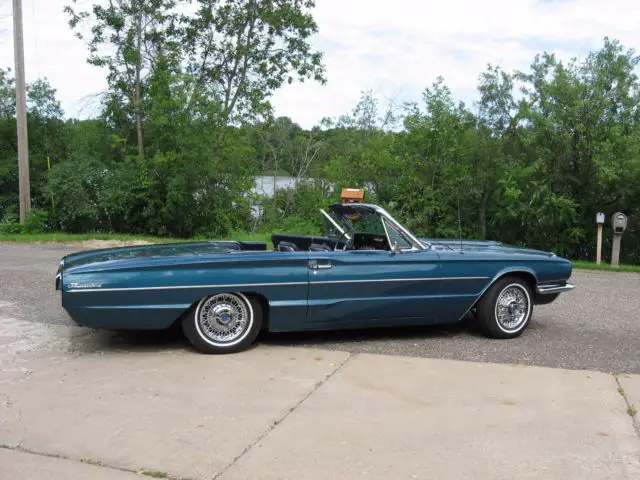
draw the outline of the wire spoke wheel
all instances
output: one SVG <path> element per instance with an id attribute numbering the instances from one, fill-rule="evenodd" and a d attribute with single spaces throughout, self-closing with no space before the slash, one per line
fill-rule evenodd
<path id="1" fill-rule="evenodd" d="M 207 354 L 222 354 L 239 352 L 247 349 L 256 339 L 263 326 L 263 306 L 255 294 L 235 292 L 236 293 L 217 293 L 201 299 L 182 319 L 182 328 L 186 336 L 193 346 L 200 351 Z"/>
<path id="2" fill-rule="evenodd" d="M 530 298 L 528 294 L 520 284 L 511 284 L 504 288 L 498 296 L 495 306 L 495 318 L 502 329 L 509 332 L 517 331 L 525 323 L 529 316 L 530 310 Z"/>
<path id="3" fill-rule="evenodd" d="M 206 340 L 217 345 L 226 345 L 234 343 L 244 335 L 250 327 L 252 319 L 252 313 L 250 305 L 239 295 L 227 293 L 221 293 L 210 297 L 206 299 L 199 305 L 196 319 L 198 329 Z"/>
<path id="4" fill-rule="evenodd" d="M 479 300 L 477 306 L 476 319 L 480 328 L 487 337 L 497 339 L 506 339 L 518 337 L 526 328 L 532 317 L 534 304 L 532 292 L 533 288 L 528 281 L 518 276 L 513 275 L 501 278 L 494 282 Z"/>

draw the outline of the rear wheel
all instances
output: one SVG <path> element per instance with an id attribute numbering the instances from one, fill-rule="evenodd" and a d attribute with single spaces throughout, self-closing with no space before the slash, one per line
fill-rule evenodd
<path id="1" fill-rule="evenodd" d="M 258 301 L 241 293 L 220 293 L 202 299 L 185 317 L 182 321 L 182 328 L 186 336 L 193 346 L 201 352 L 208 354 L 219 354 L 239 352 L 248 348 L 255 340 L 262 326 L 262 310 Z"/>
<path id="2" fill-rule="evenodd" d="M 505 339 L 517 337 L 525 330 L 532 316 L 533 310 L 533 305 L 531 289 L 526 281 L 521 278 L 511 276 L 500 279 L 492 285 L 478 303 L 477 316 L 480 326 L 487 337 Z"/>

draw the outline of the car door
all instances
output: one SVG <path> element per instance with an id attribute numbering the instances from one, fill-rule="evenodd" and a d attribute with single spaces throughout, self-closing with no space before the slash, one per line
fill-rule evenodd
<path id="1" fill-rule="evenodd" d="M 410 323 L 414 320 L 436 318 L 435 310 L 441 287 L 439 254 L 435 251 L 421 250 L 403 253 L 373 250 L 349 251 L 311 252 L 309 260 L 308 321 L 313 328 L 319 328 L 324 324 L 335 326 L 336 322 L 342 322 L 346 326 Z"/>

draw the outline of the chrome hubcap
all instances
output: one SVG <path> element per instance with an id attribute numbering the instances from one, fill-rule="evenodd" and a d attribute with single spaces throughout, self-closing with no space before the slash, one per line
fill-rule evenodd
<path id="1" fill-rule="evenodd" d="M 512 285 L 505 288 L 498 297 L 495 310 L 497 322 L 506 330 L 518 330 L 526 320 L 529 313 L 529 298 L 521 286 Z"/>
<path id="2" fill-rule="evenodd" d="M 238 296 L 231 294 L 218 294 L 209 298 L 201 305 L 198 316 L 198 323 L 203 333 L 211 340 L 216 343 L 229 343 L 234 341 L 241 337 L 246 331 L 250 323 L 250 314 L 246 303 Z"/>

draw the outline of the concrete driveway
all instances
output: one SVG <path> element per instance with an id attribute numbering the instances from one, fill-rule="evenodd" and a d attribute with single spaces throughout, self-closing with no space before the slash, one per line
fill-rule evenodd
<path id="1" fill-rule="evenodd" d="M 632 409 L 640 406 L 638 289 L 640 276 L 577 272 L 574 279 L 579 288 L 553 307 L 538 308 L 532 328 L 516 341 L 492 342 L 477 335 L 471 326 L 332 334 L 266 336 L 256 348 L 242 354 L 211 357 L 196 353 L 176 334 L 115 335 L 71 326 L 52 287 L 58 257 L 70 250 L 58 246 L 0 246 L 0 478 L 104 479 L 155 478 L 210 479 L 464 479 L 640 479 L 640 431 Z"/>

